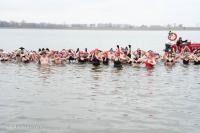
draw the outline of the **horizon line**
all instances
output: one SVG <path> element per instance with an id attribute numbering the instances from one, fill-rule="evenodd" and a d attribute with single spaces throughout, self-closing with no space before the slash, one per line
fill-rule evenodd
<path id="1" fill-rule="evenodd" d="M 89 23 L 76 23 L 78 22 L 72 23 L 66 23 L 65 21 L 61 23 L 51 22 L 40 21 L 38 22 L 28 21 L 23 19 L 19 21 L 15 20 L 1 20 L 0 18 L 0 22 L 5 22 L 12 23 L 10 22 L 19 23 L 27 23 L 42 24 L 50 24 L 61 25 L 65 25 L 80 24 L 82 25 L 85 24 L 89 25 L 94 24 L 96 25 L 101 24 L 108 24 L 119 25 L 123 25 L 138 26 L 166 26 L 170 25 L 175 27 L 181 25 L 184 27 L 195 27 L 200 27 L 200 23 L 198 26 L 196 23 L 196 26 L 195 25 L 191 26 L 185 25 L 180 23 L 176 23 L 160 24 L 142 24 L 138 25 L 140 24 L 123 23 L 107 22 L 101 22 L 91 23 L 93 22 Z"/>

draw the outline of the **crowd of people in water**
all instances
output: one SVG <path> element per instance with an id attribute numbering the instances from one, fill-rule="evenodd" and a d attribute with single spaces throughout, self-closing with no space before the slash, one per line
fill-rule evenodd
<path id="1" fill-rule="evenodd" d="M 195 49 L 197 50 L 192 51 L 187 47 L 185 47 L 178 52 L 176 51 L 166 50 L 163 55 L 162 55 L 151 50 L 147 51 L 145 51 L 141 49 L 132 50 L 131 45 L 128 45 L 128 46 L 124 48 L 117 45 L 116 49 L 111 48 L 111 49 L 107 51 L 103 51 L 98 49 L 95 49 L 90 51 L 86 48 L 82 51 L 78 48 L 77 50 L 69 49 L 63 49 L 60 51 L 51 50 L 47 48 L 38 49 L 38 51 L 29 51 L 22 47 L 12 52 L 4 52 L 1 48 L 0 51 L 0 60 L 3 64 L 3 62 L 24 63 L 30 63 L 32 62 L 37 63 L 41 65 L 46 65 L 57 64 L 55 65 L 70 63 L 79 63 L 83 64 L 85 63 L 89 63 L 95 66 L 104 65 L 112 65 L 119 68 L 127 64 L 135 67 L 139 67 L 144 66 L 147 68 L 154 68 L 158 62 L 163 62 L 165 65 L 172 66 L 181 61 L 184 65 L 194 64 L 195 65 L 200 65 L 200 49 Z"/>

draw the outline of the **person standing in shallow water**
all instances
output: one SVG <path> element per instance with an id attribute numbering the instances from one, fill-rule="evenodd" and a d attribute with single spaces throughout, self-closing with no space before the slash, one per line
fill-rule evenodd
<path id="1" fill-rule="evenodd" d="M 44 65 L 49 65 L 49 54 L 48 54 L 44 51 L 43 50 L 40 54 L 39 59 L 39 64 Z"/>
<path id="2" fill-rule="evenodd" d="M 183 64 L 185 65 L 189 65 L 190 60 L 190 56 L 189 53 L 185 53 L 179 58 L 182 59 Z"/>
<path id="3" fill-rule="evenodd" d="M 114 63 L 114 67 L 121 68 L 122 66 L 121 60 L 120 57 L 120 53 L 118 52 L 115 53 Z"/>
<path id="4" fill-rule="evenodd" d="M 146 54 L 147 59 L 144 61 L 145 65 L 145 66 L 147 69 L 151 69 L 154 68 L 155 64 L 156 66 L 155 56 L 154 58 L 154 53 L 152 51 L 148 51 Z"/>
<path id="5" fill-rule="evenodd" d="M 99 66 L 100 64 L 100 60 L 99 51 L 100 50 L 96 49 L 93 54 L 92 57 L 92 64 L 95 66 Z"/>
<path id="6" fill-rule="evenodd" d="M 137 50 L 133 52 L 133 57 L 132 61 L 133 63 L 133 67 L 140 67 L 142 63 L 142 58 L 145 54 L 145 51 L 144 51 L 139 48 Z"/>
<path id="7" fill-rule="evenodd" d="M 176 61 L 175 55 L 173 55 L 170 51 L 167 56 L 165 58 L 164 64 L 170 66 L 175 65 Z"/>
<path id="8" fill-rule="evenodd" d="M 62 62 L 61 55 L 57 53 L 55 54 L 54 55 L 54 59 L 53 60 L 54 64 L 58 64 L 56 65 L 61 64 L 62 64 Z"/>
<path id="9" fill-rule="evenodd" d="M 200 53 L 195 53 L 194 56 L 194 65 L 200 65 Z"/>
<path id="10" fill-rule="evenodd" d="M 104 65 L 109 65 L 109 61 L 108 54 L 109 53 L 105 52 L 103 54 L 102 60 Z"/>

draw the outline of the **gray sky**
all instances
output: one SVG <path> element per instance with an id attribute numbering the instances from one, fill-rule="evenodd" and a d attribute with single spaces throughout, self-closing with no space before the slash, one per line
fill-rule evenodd
<path id="1" fill-rule="evenodd" d="M 183 24 L 187 26 L 195 26 L 198 24 L 200 27 L 200 0 L 0 0 L 0 20 L 11 20 L 18 21 L 25 20 L 29 22 L 38 22 L 67 23 L 119 23 L 124 24 L 122 23 L 137 25 L 147 24 L 148 25 L 157 24 L 161 25 L 172 24 Z"/>

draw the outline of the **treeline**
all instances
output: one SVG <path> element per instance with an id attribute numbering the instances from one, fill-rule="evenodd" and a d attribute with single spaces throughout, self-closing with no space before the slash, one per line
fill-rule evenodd
<path id="1" fill-rule="evenodd" d="M 0 28 L 23 28 L 40 29 L 75 29 L 98 30 L 200 30 L 200 27 L 188 27 L 184 26 L 181 24 L 177 25 L 175 24 L 171 25 L 169 24 L 165 26 L 157 25 L 149 25 L 151 26 L 144 25 L 138 26 L 127 24 L 116 24 L 108 23 L 90 24 L 62 24 L 44 23 L 31 23 L 23 21 L 21 22 L 9 21 L 11 22 L 5 21 L 1 21 L 0 19 Z"/>

